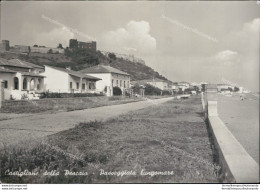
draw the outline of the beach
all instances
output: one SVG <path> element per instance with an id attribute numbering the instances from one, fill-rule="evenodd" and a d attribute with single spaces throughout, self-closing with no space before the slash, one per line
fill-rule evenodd
<path id="1" fill-rule="evenodd" d="M 233 96 L 225 96 L 221 94 L 218 94 L 218 112 L 220 117 L 234 136 L 245 149 L 252 158 L 259 164 L 259 98 L 249 93 L 244 96 L 244 100 L 240 100 L 240 95 L 233 93 Z"/>

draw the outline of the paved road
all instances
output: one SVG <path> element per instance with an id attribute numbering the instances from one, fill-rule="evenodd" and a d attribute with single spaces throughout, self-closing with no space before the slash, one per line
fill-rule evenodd
<path id="1" fill-rule="evenodd" d="M 245 100 L 241 101 L 238 95 L 231 97 L 224 96 L 219 94 L 218 99 L 218 109 L 219 115 L 222 120 L 235 137 L 245 149 L 254 160 L 259 164 L 259 98 L 255 97 L 251 95 L 247 95 Z"/>
<path id="2" fill-rule="evenodd" d="M 67 112 L 62 112 L 54 114 L 44 114 L 30 115 L 23 117 L 16 118 L 5 120 L 0 121 L 0 148 L 2 146 L 19 143 L 25 140 L 29 140 L 32 138 L 39 138 L 65 130 L 72 128 L 80 122 L 91 121 L 97 120 L 104 121 L 112 117 L 127 113 L 127 112 L 145 108 L 149 106 L 163 103 L 173 99 L 173 97 L 169 97 L 171 98 L 166 98 L 149 100 L 124 104 L 114 105 L 82 110 Z"/>

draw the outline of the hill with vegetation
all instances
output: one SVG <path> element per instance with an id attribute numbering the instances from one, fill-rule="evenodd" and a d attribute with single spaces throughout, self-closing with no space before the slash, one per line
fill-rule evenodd
<path id="1" fill-rule="evenodd" d="M 168 79 L 161 75 L 150 67 L 141 63 L 135 62 L 130 61 L 125 59 L 116 57 L 115 53 L 109 53 L 107 57 L 99 51 L 94 51 L 83 49 L 70 49 L 66 48 L 64 54 L 52 53 L 45 54 L 43 53 L 32 53 L 26 54 L 18 53 L 4 52 L 0 53 L 0 57 L 7 59 L 17 58 L 26 61 L 39 65 L 50 65 L 63 68 L 67 67 L 71 67 L 71 69 L 76 71 L 100 64 L 108 65 L 128 73 L 131 75 L 131 80 L 141 80 L 146 79 L 157 78 L 165 80 Z"/>

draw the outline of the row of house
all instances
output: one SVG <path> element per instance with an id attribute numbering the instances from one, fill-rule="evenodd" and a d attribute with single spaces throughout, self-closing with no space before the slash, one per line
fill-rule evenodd
<path id="1" fill-rule="evenodd" d="M 198 83 L 194 82 L 190 83 L 184 81 L 178 82 L 173 82 L 166 80 L 155 78 L 151 78 L 153 79 L 150 79 L 134 81 L 131 82 L 133 86 L 137 84 L 141 85 L 148 84 L 160 89 L 161 90 L 165 90 L 173 92 L 183 92 L 188 89 L 191 93 L 196 93 L 196 91 L 205 91 L 206 87 L 209 84 L 205 82 Z M 230 90 L 230 89 L 234 90 L 235 87 L 228 84 L 217 84 L 216 87 L 218 92 L 220 92 L 224 90 Z M 239 92 L 241 92 L 243 91 L 241 87 L 239 88 Z"/>
<path id="2" fill-rule="evenodd" d="M 156 78 L 151 79 L 141 80 L 136 81 L 132 81 L 132 84 L 133 86 L 137 84 L 141 85 L 148 84 L 149 84 L 155 87 L 160 89 L 161 90 L 167 90 L 169 89 L 168 82 L 168 81 Z"/>
<path id="3" fill-rule="evenodd" d="M 39 98 L 39 94 L 48 91 L 48 92 L 71 93 L 104 93 L 108 96 L 113 96 L 113 87 L 117 86 L 123 91 L 127 91 L 130 87 L 130 75 L 124 72 L 112 67 L 104 65 L 100 65 L 92 67 L 79 71 L 74 71 L 69 68 L 65 68 L 55 67 L 47 65 L 41 66 L 17 59 L 5 60 L 7 59 L 0 58 L 0 81 L 2 82 L 4 90 L 4 95 L 5 99 L 35 99 Z"/>
<path id="4" fill-rule="evenodd" d="M 202 90 L 207 83 L 199 83 L 201 84 L 184 82 L 173 82 L 166 80 L 156 78 L 136 81 L 130 81 L 130 75 L 127 73 L 107 65 L 99 65 L 87 68 L 80 71 L 74 71 L 69 68 L 63 68 L 47 65 L 41 66 L 17 59 L 13 59 L 7 60 L 0 57 L 0 82 L 1 80 L 4 88 L 5 99 L 21 99 L 26 98 L 30 99 L 39 98 L 39 94 L 45 92 L 72 93 L 104 93 L 108 96 L 113 96 L 113 87 L 118 86 L 122 91 L 127 91 L 134 85 L 138 83 L 140 85 L 149 84 L 162 90 L 167 90 L 176 92 L 191 88 L 197 87 L 197 89 Z M 231 85 L 221 84 L 217 84 L 218 92 L 222 89 L 230 89 Z"/>
<path id="5" fill-rule="evenodd" d="M 149 84 L 155 87 L 160 89 L 161 90 L 172 90 L 177 91 L 181 90 L 184 91 L 186 89 L 190 88 L 192 85 L 190 83 L 186 82 L 173 82 L 166 80 L 155 78 L 151 78 L 153 79 L 140 80 L 136 81 L 132 81 L 132 85 L 138 84 L 140 85 Z"/>

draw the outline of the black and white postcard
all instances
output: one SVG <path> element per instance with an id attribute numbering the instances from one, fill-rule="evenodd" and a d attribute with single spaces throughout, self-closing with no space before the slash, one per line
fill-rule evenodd
<path id="1" fill-rule="evenodd" d="M 258 189 L 259 177 L 259 63 L 260 1 L 1 1 L 0 66 L 0 179 L 3 189 L 26 189 L 25 184 L 185 184 L 217 184 L 220 189 Z"/>

